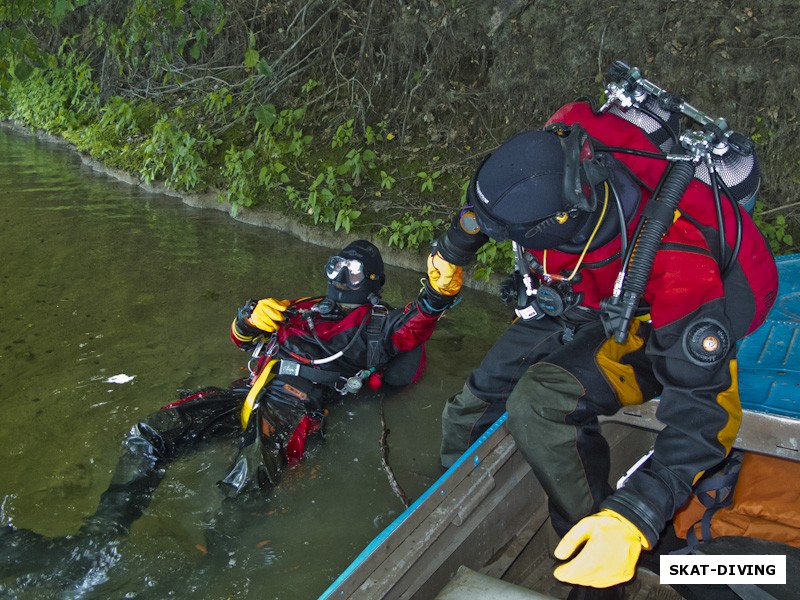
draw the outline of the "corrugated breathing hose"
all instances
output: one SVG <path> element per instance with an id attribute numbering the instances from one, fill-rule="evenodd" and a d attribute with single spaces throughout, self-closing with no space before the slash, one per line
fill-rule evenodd
<path id="1" fill-rule="evenodd" d="M 620 294 L 603 302 L 601 306 L 605 313 L 603 321 L 609 334 L 613 334 L 615 341 L 623 344 L 627 339 L 629 327 L 644 293 L 661 239 L 672 225 L 675 211 L 694 174 L 694 164 L 688 161 L 682 161 L 673 164 L 657 197 L 650 200 L 641 215 L 646 220 L 637 237 L 633 242 L 622 289 Z"/>

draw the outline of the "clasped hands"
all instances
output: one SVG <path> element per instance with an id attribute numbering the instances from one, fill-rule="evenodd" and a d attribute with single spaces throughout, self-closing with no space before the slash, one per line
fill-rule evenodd
<path id="1" fill-rule="evenodd" d="M 427 262 L 427 267 L 428 281 L 433 290 L 445 296 L 455 296 L 460 292 L 463 282 L 463 270 L 461 266 L 454 265 L 443 258 L 437 251 L 429 255 Z"/>

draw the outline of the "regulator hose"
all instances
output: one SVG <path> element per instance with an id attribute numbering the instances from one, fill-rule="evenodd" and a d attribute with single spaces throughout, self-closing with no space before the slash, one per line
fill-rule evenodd
<path id="1" fill-rule="evenodd" d="M 603 311 L 603 322 L 609 335 L 613 336 L 618 343 L 624 343 L 627 339 L 629 327 L 644 293 L 661 240 L 673 223 L 674 214 L 682 197 L 694 175 L 695 166 L 690 161 L 682 161 L 673 164 L 665 179 L 659 195 L 649 201 L 641 216 L 645 220 L 636 238 L 631 245 L 627 271 L 619 294 L 605 300 L 600 304 Z"/>

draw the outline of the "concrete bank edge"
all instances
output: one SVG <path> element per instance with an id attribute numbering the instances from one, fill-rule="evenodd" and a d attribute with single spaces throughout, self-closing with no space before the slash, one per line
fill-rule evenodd
<path id="1" fill-rule="evenodd" d="M 126 184 L 137 186 L 151 193 L 177 198 L 190 207 L 222 211 L 235 220 L 250 225 L 277 230 L 291 235 L 305 242 L 333 249 L 340 249 L 355 239 L 366 238 L 379 247 L 386 264 L 422 273 L 426 270 L 427 251 L 391 248 L 373 236 L 331 231 L 297 222 L 285 214 L 263 207 L 239 207 L 236 216 L 231 215 L 231 203 L 217 201 L 217 190 L 200 193 L 181 193 L 170 188 L 162 181 L 145 182 L 139 175 L 109 167 L 99 160 L 77 150 L 74 145 L 63 138 L 40 130 L 35 130 L 16 121 L 0 121 L 0 125 L 21 134 L 34 137 L 38 140 L 66 147 L 77 153 L 83 164 L 95 171 L 106 175 Z M 492 294 L 496 294 L 501 276 L 493 276 L 489 282 L 476 280 L 472 274 L 472 268 L 466 268 L 464 286 Z"/>

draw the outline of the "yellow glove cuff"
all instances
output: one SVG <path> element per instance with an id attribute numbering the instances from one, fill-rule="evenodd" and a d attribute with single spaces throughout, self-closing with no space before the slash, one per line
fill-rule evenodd
<path id="1" fill-rule="evenodd" d="M 230 329 L 232 337 L 236 340 L 244 343 L 249 342 L 253 340 L 252 336 L 245 335 L 238 330 L 237 325 L 237 321 L 238 320 L 234 319 L 231 325 Z"/>

